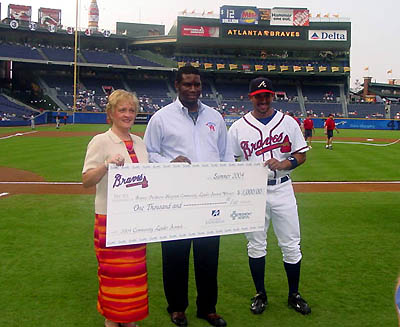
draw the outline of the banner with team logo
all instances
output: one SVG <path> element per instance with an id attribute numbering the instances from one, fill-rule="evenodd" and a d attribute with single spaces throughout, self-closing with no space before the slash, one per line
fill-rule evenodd
<path id="1" fill-rule="evenodd" d="M 271 11 L 271 16 L 270 23 L 271 25 L 290 26 L 309 26 L 309 11 L 306 9 L 300 9 L 278 8 L 273 8 Z"/>
<path id="2" fill-rule="evenodd" d="M 197 26 L 185 25 L 181 25 L 181 35 L 184 36 L 188 36 L 209 37 L 219 37 L 219 27 L 215 26 Z"/>
<path id="3" fill-rule="evenodd" d="M 39 24 L 43 25 L 47 25 L 57 26 L 61 25 L 61 10 L 59 9 L 44 8 L 40 7 L 38 11 L 38 20 Z"/>
<path id="4" fill-rule="evenodd" d="M 266 189 L 267 169 L 262 163 L 250 162 L 217 163 L 198 163 L 186 164 L 176 163 L 154 164 L 127 164 L 122 167 L 111 165 L 108 174 L 108 186 L 106 243 L 107 247 L 114 246 L 143 243 L 241 233 L 263 230 L 265 223 Z M 207 125 L 211 132 L 215 127 L 210 121 Z"/>
<path id="5" fill-rule="evenodd" d="M 232 6 L 222 6 L 220 9 L 220 22 L 224 24 L 245 24 L 250 25 L 248 24 L 254 25 L 259 23 L 259 12 L 258 8 L 254 7 Z"/>
<path id="6" fill-rule="evenodd" d="M 31 20 L 32 10 L 31 6 L 9 4 L 8 9 L 8 18 L 12 19 L 13 20 L 25 21 L 30 22 Z"/>

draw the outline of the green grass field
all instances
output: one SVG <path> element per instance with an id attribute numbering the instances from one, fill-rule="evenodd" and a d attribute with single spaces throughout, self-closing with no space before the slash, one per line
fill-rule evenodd
<path id="1" fill-rule="evenodd" d="M 305 318 L 286 307 L 287 284 L 279 248 L 271 229 L 269 235 L 266 281 L 270 304 L 263 315 L 253 316 L 248 307 L 254 291 L 247 263 L 246 241 L 243 235 L 225 236 L 221 238 L 219 273 L 219 295 L 218 310 L 232 327 L 257 326 L 395 326 L 394 287 L 400 268 L 399 236 L 400 228 L 399 193 L 383 192 L 364 193 L 297 193 L 301 221 L 303 258 L 302 266 L 301 291 L 312 307 L 313 313 Z M 103 320 L 96 310 L 97 282 L 96 274 L 97 268 L 93 245 L 94 197 L 89 195 L 17 195 L 1 198 L 0 225 L 0 326 L 86 326 L 103 326 Z M 307 163 L 294 172 L 295 181 L 330 180 L 400 180 L 398 161 L 400 144 L 384 147 L 347 144 L 336 144 L 333 151 L 324 150 L 324 143 L 316 143 L 308 155 Z M 0 166 L 12 167 L 29 170 L 43 176 L 49 181 L 79 181 L 86 147 L 91 137 L 66 138 L 18 137 L 0 140 Z M 174 326 L 165 311 L 166 303 L 162 289 L 160 243 L 148 245 L 148 257 L 150 316 L 139 325 L 143 327 Z M 386 138 L 399 139 L 399 131 L 367 131 L 341 130 L 339 136 L 346 137 Z M 189 308 L 187 312 L 190 327 L 205 327 L 207 322 L 195 318 L 195 286 L 191 269 Z M 102 131 L 108 127 L 102 125 L 67 125 L 61 130 Z M 23 128 L 13 129 L 1 128 L 0 133 L 22 131 Z M 56 130 L 52 127 L 44 126 L 38 130 Z M 317 129 L 317 135 L 322 135 L 322 131 Z"/>

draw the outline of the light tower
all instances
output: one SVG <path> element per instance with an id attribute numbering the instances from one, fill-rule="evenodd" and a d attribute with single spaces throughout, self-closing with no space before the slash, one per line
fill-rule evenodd
<path id="1" fill-rule="evenodd" d="M 98 7 L 97 2 L 96 0 L 91 0 L 91 2 L 89 8 L 88 27 L 91 32 L 97 31 L 98 29 L 99 15 L 99 11 Z"/>

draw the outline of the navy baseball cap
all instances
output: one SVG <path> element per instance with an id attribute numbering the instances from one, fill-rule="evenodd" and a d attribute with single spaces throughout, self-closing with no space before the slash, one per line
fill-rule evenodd
<path id="1" fill-rule="evenodd" d="M 252 96 L 261 93 L 269 93 L 274 94 L 274 90 L 271 79 L 260 77 L 252 80 L 251 81 L 249 87 L 249 95 Z"/>

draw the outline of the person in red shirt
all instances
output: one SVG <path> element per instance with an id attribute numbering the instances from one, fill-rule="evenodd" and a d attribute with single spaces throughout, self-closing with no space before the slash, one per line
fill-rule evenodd
<path id="1" fill-rule="evenodd" d="M 293 112 L 288 112 L 288 115 L 292 117 L 299 125 L 301 128 L 301 123 L 300 119 L 295 116 Z"/>
<path id="2" fill-rule="evenodd" d="M 304 135 L 305 139 L 307 142 L 310 149 L 313 147 L 311 145 L 312 139 L 313 132 L 315 134 L 314 124 L 312 119 L 311 118 L 311 114 L 309 113 L 308 112 L 307 117 L 303 122 Z"/>
<path id="3" fill-rule="evenodd" d="M 333 114 L 329 114 L 328 119 L 325 121 L 324 128 L 325 135 L 327 135 L 327 143 L 325 147 L 327 149 L 328 149 L 332 150 L 333 132 L 335 129 L 338 134 L 339 132 L 337 128 L 333 118 Z"/>

